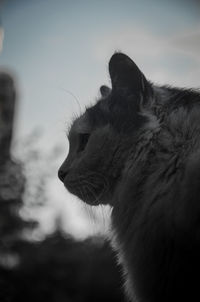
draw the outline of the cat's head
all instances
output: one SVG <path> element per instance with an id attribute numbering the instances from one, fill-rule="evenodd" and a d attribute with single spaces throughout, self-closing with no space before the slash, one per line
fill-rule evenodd
<path id="1" fill-rule="evenodd" d="M 74 121 L 69 132 L 69 154 L 61 166 L 58 173 L 60 179 L 68 190 L 87 203 L 94 205 L 101 203 L 105 204 L 111 202 L 112 196 L 122 176 L 124 167 L 128 158 L 129 151 L 134 149 L 134 142 L 138 132 L 147 121 L 147 117 L 142 113 L 141 108 L 145 106 L 151 96 L 152 90 L 152 86 L 146 79 L 142 73 L 133 61 L 125 55 L 120 53 L 115 53 L 111 58 L 109 64 L 109 71 L 112 85 L 112 89 L 105 86 L 100 87 L 101 98 L 95 105 L 87 109 L 84 114 Z"/>

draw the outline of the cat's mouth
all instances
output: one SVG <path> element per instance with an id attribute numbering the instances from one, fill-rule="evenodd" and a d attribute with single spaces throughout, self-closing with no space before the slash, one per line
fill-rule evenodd
<path id="1" fill-rule="evenodd" d="M 98 185 L 95 183 L 90 182 L 88 179 L 70 179 L 67 177 L 65 177 L 64 182 L 64 184 L 67 190 L 74 195 L 75 195 L 80 199 L 86 203 L 90 205 L 96 205 L 103 204 L 105 203 L 104 198 L 104 197 L 106 193 L 106 187 L 102 183 L 102 187 L 99 182 Z"/>

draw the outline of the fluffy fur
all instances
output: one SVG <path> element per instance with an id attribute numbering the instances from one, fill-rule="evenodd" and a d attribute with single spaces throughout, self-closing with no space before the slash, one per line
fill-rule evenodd
<path id="1" fill-rule="evenodd" d="M 116 53 L 112 57 L 109 63 L 109 69 L 112 86 L 112 90 L 105 86 L 100 87 L 102 98 L 74 122 L 69 133 L 70 150 L 68 156 L 59 170 L 59 176 L 69 191 L 79 197 L 85 202 L 93 205 L 104 204 L 110 204 L 113 208 L 112 215 L 113 245 L 117 251 L 124 270 L 125 278 L 125 285 L 128 296 L 132 301 L 151 302 L 184 301 L 200 300 L 199 282 L 200 260 L 200 95 L 197 91 L 167 87 L 158 87 L 148 81 L 133 61 L 124 54 Z"/>

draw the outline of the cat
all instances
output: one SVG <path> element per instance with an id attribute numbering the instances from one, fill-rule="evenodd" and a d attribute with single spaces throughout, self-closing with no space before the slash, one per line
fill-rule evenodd
<path id="1" fill-rule="evenodd" d="M 68 156 L 59 169 L 58 176 L 68 190 L 90 205 L 109 204 L 112 208 L 112 244 L 117 251 L 119 261 L 123 266 L 126 294 L 131 301 L 147 302 L 186 301 L 200 301 L 200 166 L 200 95 L 198 90 L 173 88 L 169 86 L 157 86 L 148 80 L 133 61 L 126 55 L 122 53 L 114 53 L 109 62 L 109 71 L 112 88 L 105 86 L 100 87 L 101 97 L 96 104 L 86 109 L 84 113 L 73 122 L 68 137 L 70 146 Z"/>

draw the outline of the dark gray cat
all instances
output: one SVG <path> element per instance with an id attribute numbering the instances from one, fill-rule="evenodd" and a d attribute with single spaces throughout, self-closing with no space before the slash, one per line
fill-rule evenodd
<path id="1" fill-rule="evenodd" d="M 70 192 L 76 195 L 85 202 L 92 205 L 109 204 L 113 207 L 112 218 L 113 237 L 112 242 L 118 252 L 119 260 L 122 264 L 126 280 L 125 285 L 128 296 L 132 301 L 151 302 L 184 301 L 200 301 L 200 95 L 197 91 L 173 88 L 167 86 L 159 87 L 149 82 L 131 59 L 124 54 L 116 53 L 112 57 L 109 63 L 109 69 L 112 85 L 112 90 L 105 86 L 100 87 L 102 98 L 74 122 L 69 133 L 70 150 L 68 156 L 59 170 L 59 177 Z"/>

